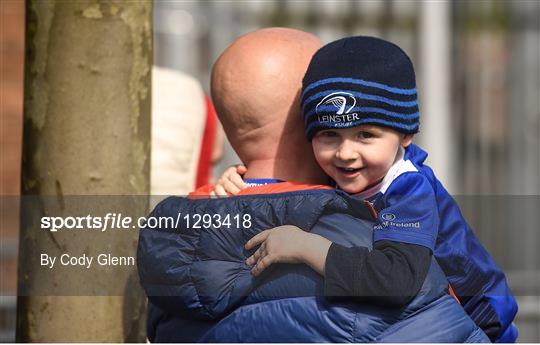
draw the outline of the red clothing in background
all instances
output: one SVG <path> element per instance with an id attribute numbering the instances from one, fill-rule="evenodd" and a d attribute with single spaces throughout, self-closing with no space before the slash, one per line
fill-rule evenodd
<path id="1" fill-rule="evenodd" d="M 212 102 L 209 96 L 205 96 L 206 106 L 206 121 L 203 136 L 197 171 L 195 186 L 197 188 L 209 183 L 210 181 L 212 170 L 212 155 L 217 133 L 217 116 Z"/>

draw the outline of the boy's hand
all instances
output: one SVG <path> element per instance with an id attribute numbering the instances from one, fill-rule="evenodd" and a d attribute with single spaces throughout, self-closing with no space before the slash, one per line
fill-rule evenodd
<path id="1" fill-rule="evenodd" d="M 214 186 L 214 190 L 212 195 L 221 196 L 236 195 L 243 189 L 247 187 L 242 178 L 242 176 L 247 172 L 247 168 L 243 165 L 236 165 L 230 167 L 226 169 L 217 182 Z"/>
<path id="2" fill-rule="evenodd" d="M 328 249 L 332 245 L 330 241 L 320 236 L 309 233 L 302 230 L 295 226 L 285 225 L 261 232 L 248 241 L 245 246 L 247 250 L 251 249 L 260 244 L 260 246 L 254 254 L 246 260 L 246 264 L 253 267 L 251 272 L 255 276 L 259 275 L 262 271 L 274 263 L 305 263 L 309 265 L 320 274 L 324 274 L 324 266 Z"/>

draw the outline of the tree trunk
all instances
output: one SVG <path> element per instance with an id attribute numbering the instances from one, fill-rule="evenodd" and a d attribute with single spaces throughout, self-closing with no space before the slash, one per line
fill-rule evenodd
<path id="1" fill-rule="evenodd" d="M 45 268 L 40 263 L 41 254 L 59 257 L 63 254 L 96 256 L 99 252 L 121 256 L 134 256 L 138 234 L 137 230 L 98 232 L 78 229 L 54 232 L 40 229 L 40 217 L 51 215 L 66 217 L 83 214 L 102 216 L 110 212 L 137 215 L 146 214 L 148 205 L 150 148 L 150 79 L 152 48 L 151 16 L 152 2 L 147 0 L 113 1 L 78 0 L 74 1 L 28 0 L 26 12 L 26 44 L 21 218 L 18 287 L 17 342 L 108 342 L 141 341 L 144 303 L 137 281 L 135 267 L 89 269 L 69 267 Z"/>

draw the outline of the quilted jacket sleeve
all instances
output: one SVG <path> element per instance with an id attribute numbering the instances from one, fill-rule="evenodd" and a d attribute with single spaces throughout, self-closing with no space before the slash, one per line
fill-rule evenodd
<path id="1" fill-rule="evenodd" d="M 245 263 L 246 254 L 243 248 L 246 239 L 251 237 L 247 229 L 237 229 L 225 230 L 218 228 L 206 228 L 187 225 L 184 216 L 198 214 L 204 209 L 211 214 L 219 214 L 219 207 L 214 209 L 206 204 L 204 200 L 195 202 L 177 197 L 171 197 L 159 203 L 149 216 L 163 223 L 160 227 L 140 229 L 137 257 L 138 270 L 141 284 L 151 302 L 164 311 L 176 314 L 187 315 L 191 318 L 210 320 L 221 317 L 239 305 L 248 294 L 252 286 L 252 279 L 249 268 Z M 166 220 L 171 220 L 166 225 Z"/>

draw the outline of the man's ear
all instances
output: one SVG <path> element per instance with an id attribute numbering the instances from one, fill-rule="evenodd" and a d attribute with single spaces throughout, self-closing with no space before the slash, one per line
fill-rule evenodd
<path id="1" fill-rule="evenodd" d="M 401 143 L 402 147 L 406 148 L 407 147 L 411 144 L 413 140 L 414 134 L 405 134 L 403 138 Z"/>

